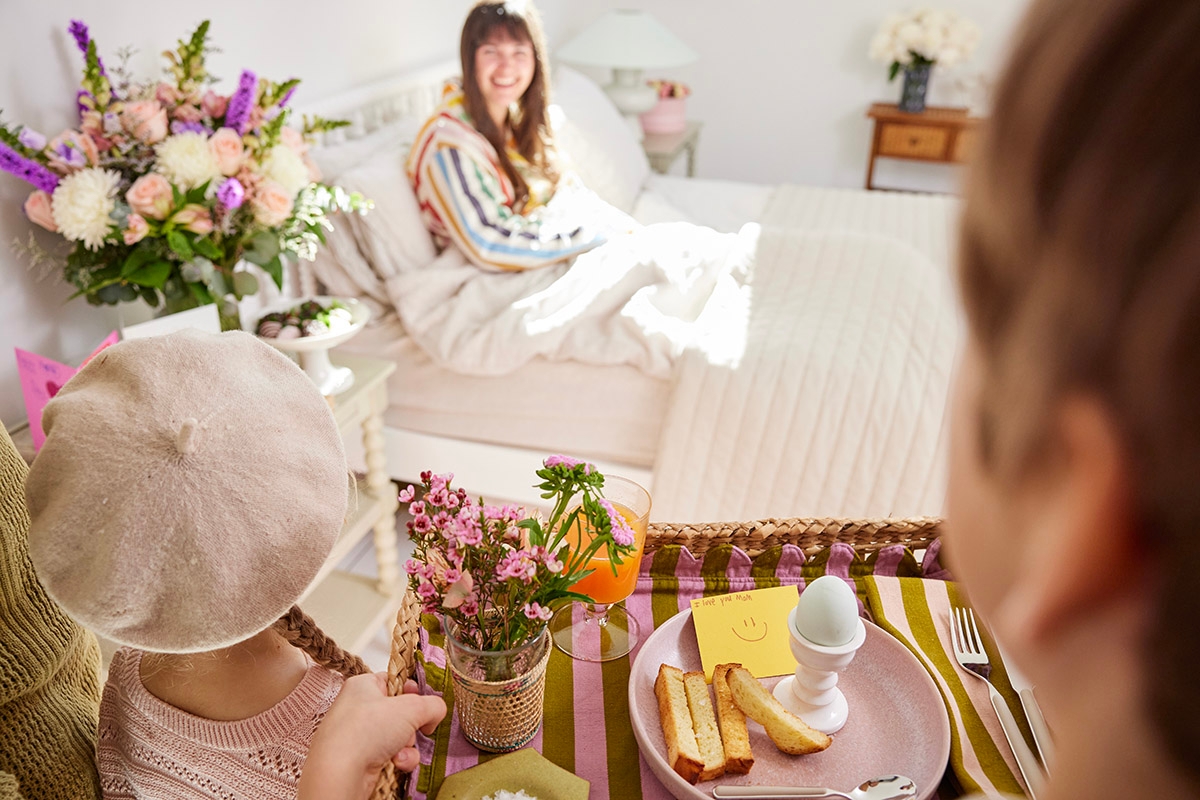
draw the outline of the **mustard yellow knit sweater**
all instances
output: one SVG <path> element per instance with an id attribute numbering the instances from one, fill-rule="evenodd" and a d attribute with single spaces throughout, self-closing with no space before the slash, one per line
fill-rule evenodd
<path id="1" fill-rule="evenodd" d="M 45 593 L 36 578 L 27 551 L 28 518 L 23 487 L 27 468 L 0 424 L 0 800 L 95 800 L 101 796 L 94 759 L 99 705 L 99 650 L 95 637 L 68 618 Z"/>

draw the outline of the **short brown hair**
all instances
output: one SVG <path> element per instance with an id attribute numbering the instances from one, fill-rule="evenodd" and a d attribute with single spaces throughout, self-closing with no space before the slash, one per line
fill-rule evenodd
<path id="1" fill-rule="evenodd" d="M 1200 657 L 1200 630 L 1190 624 L 1171 626 L 1171 620 L 1194 620 L 1200 613 L 1200 594 L 1191 585 L 1200 566 L 1200 220 L 1200 2 L 1192 0 L 1043 0 L 1032 7 L 1011 52 L 979 155 L 968 180 L 960 249 L 960 282 L 972 335 L 982 354 L 985 371 L 981 416 L 985 459 L 1001 480 L 1012 480 L 1036 459 L 1055 401 L 1074 391 L 1095 397 L 1109 409 L 1128 456 L 1148 556 L 1159 566 L 1156 624 L 1146 639 L 1148 701 L 1165 742 L 1179 763 L 1200 777 L 1200 734 L 1192 711 L 1200 704 L 1200 687 L 1192 673 Z"/>

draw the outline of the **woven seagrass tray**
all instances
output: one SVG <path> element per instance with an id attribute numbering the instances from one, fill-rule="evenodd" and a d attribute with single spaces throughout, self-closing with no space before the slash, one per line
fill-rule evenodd
<path id="1" fill-rule="evenodd" d="M 926 547 L 940 536 L 942 520 L 935 518 L 890 519 L 868 520 L 789 518 L 735 522 L 692 524 L 652 523 L 648 526 L 645 552 L 650 553 L 669 545 L 682 545 L 697 557 L 720 545 L 734 545 L 754 557 L 772 547 L 790 544 L 797 546 L 808 556 L 839 542 L 849 544 L 862 553 L 872 552 L 889 545 L 900 544 L 912 549 Z M 405 681 L 414 674 L 416 652 L 418 644 L 421 606 L 413 593 L 406 592 L 396 619 L 388 668 L 388 689 L 391 694 L 399 693 Z M 390 769 L 381 776 L 373 796 L 374 800 L 390 800 L 407 797 L 407 776 Z"/>

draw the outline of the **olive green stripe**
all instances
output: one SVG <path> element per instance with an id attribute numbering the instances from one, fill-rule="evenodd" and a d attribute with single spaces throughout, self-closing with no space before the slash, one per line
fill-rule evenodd
<path id="1" fill-rule="evenodd" d="M 426 683 L 431 689 L 441 694 L 446 704 L 447 714 L 432 735 L 435 746 L 428 770 L 422 769 L 418 778 L 418 789 L 427 794 L 434 793 L 444 780 L 447 766 L 450 732 L 454 711 L 454 701 L 452 688 L 449 679 L 449 669 L 439 667 L 425 660 L 422 654 L 418 654 L 424 670 Z M 429 615 L 422 615 L 421 623 L 428 633 L 430 645 L 441 648 L 445 646 L 444 638 L 440 632 L 440 626 L 436 618 Z"/>
<path id="2" fill-rule="evenodd" d="M 543 731 L 542 736 L 542 753 L 550 761 L 571 772 L 575 773 L 575 750 L 573 668 L 572 659 L 553 645 L 546 676 Z"/>
<path id="3" fill-rule="evenodd" d="M 989 736 L 982 719 L 972 703 L 962 682 L 961 667 L 951 661 L 943 647 L 927 647 L 925 654 L 946 682 L 963 719 L 963 725 L 970 743 L 983 770 L 998 792 L 1022 794 L 1022 788 L 1009 769 L 995 742 Z M 938 634 L 922 581 L 899 581 L 906 618 L 916 641 L 938 642 Z M 979 791 L 979 786 L 966 787 L 971 791 Z"/>
<path id="4" fill-rule="evenodd" d="M 678 613 L 678 591 L 679 583 L 675 573 L 681 552 L 680 546 L 672 545 L 660 549 L 654 552 L 651 573 L 653 582 L 652 587 L 651 606 L 654 625 L 656 629 Z"/>
<path id="5" fill-rule="evenodd" d="M 1003 661 L 989 630 L 985 626 L 977 625 L 980 633 L 984 640 L 985 650 L 988 654 L 991 666 L 990 681 L 1001 694 L 1013 715 L 1027 743 L 1031 748 L 1035 747 L 1034 739 L 1018 694 L 1012 685 Z M 969 606 L 968 600 L 960 591 L 956 583 L 946 582 L 946 588 L 951 605 L 957 607 Z"/>
<path id="6" fill-rule="evenodd" d="M 782 553 L 782 547 L 776 546 L 765 551 L 753 560 L 750 573 L 756 587 L 765 588 L 779 586 L 782 582 L 776 573 Z"/>
<path id="7" fill-rule="evenodd" d="M 705 558 L 701 569 L 701 573 L 704 583 L 704 596 L 707 597 L 715 595 L 729 593 L 729 582 L 727 571 L 732 552 L 732 545 L 722 545 L 708 551 Z"/>
<path id="8" fill-rule="evenodd" d="M 601 664 L 604 704 L 606 756 L 609 785 L 609 800 L 641 800 L 639 751 L 633 734 L 627 697 L 630 677 L 630 660 L 628 656 Z"/>

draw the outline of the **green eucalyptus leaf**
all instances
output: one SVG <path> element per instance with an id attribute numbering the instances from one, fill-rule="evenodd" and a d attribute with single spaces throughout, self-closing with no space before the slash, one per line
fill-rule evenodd
<path id="1" fill-rule="evenodd" d="M 255 275 L 246 270 L 240 270 L 233 273 L 232 280 L 234 295 L 239 298 L 255 294 L 259 288 L 259 282 Z"/>
<path id="2" fill-rule="evenodd" d="M 170 262 L 163 260 L 157 260 L 138 268 L 126 277 L 130 283 L 160 289 L 171 273 L 172 267 Z M 128 299 L 136 299 L 136 290 L 134 296 Z"/>

